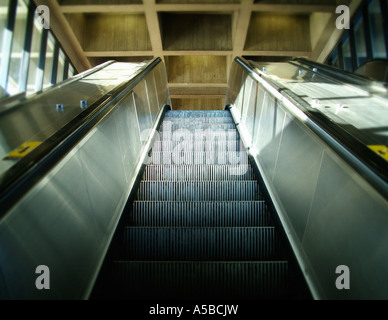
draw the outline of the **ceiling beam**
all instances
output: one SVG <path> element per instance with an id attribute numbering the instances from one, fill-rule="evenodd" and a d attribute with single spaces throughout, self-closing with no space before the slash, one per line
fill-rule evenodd
<path id="1" fill-rule="evenodd" d="M 37 6 L 42 5 L 47 5 L 50 9 L 50 13 L 51 17 L 50 22 L 50 27 L 60 43 L 63 49 L 66 53 L 79 73 L 92 67 L 83 50 L 83 49 L 73 31 L 64 15 L 61 10 L 60 6 L 56 0 L 35 0 L 35 3 Z"/>
<path id="2" fill-rule="evenodd" d="M 336 6 L 325 4 L 316 5 L 300 4 L 252 4 L 252 10 L 258 12 L 263 12 L 286 13 L 302 13 L 323 12 L 331 12 L 335 11 Z"/>
<path id="3" fill-rule="evenodd" d="M 85 55 L 88 57 L 128 57 L 147 56 L 154 56 L 154 51 L 85 51 Z"/>
<path id="4" fill-rule="evenodd" d="M 220 99 L 225 99 L 225 95 L 216 95 L 208 94 L 210 95 L 205 94 L 201 94 L 185 95 L 180 95 L 170 94 L 170 98 L 173 99 L 215 99 L 213 98 Z"/>
<path id="5" fill-rule="evenodd" d="M 232 12 L 240 9 L 241 4 L 208 4 L 202 3 L 204 4 L 157 4 L 155 9 L 159 12 L 185 12 L 200 13 L 204 13 L 208 12 L 213 14 L 218 12 L 223 13 Z"/>
<path id="6" fill-rule="evenodd" d="M 241 55 L 246 56 L 274 56 L 278 57 L 287 56 L 292 56 L 307 57 L 311 55 L 311 51 L 257 51 L 245 50 L 241 52 Z"/>
<path id="7" fill-rule="evenodd" d="M 62 5 L 60 10 L 64 13 L 128 13 L 144 13 L 144 6 L 141 4 L 131 4 L 129 5 Z"/>
<path id="8" fill-rule="evenodd" d="M 150 51 L 86 51 L 85 54 L 88 57 L 125 57 L 148 56 L 156 56 L 155 51 L 154 50 Z M 200 51 L 202 50 L 189 51 L 185 50 L 179 51 L 167 51 L 163 50 L 158 53 L 164 56 L 225 56 L 234 55 L 234 51 L 224 51 L 208 50 Z M 313 53 L 309 51 L 258 51 L 245 50 L 241 51 L 239 56 L 301 56 L 305 57 L 309 56 Z"/>
<path id="9" fill-rule="evenodd" d="M 214 13 L 218 12 L 220 13 L 235 12 L 246 6 L 246 3 L 242 0 L 242 4 L 170 4 L 154 4 L 156 12 L 173 12 Z M 134 13 L 141 13 L 145 11 L 145 8 L 143 4 L 134 4 L 102 5 L 85 5 L 80 4 L 76 5 L 62 5 L 60 10 L 64 13 Z M 336 6 L 324 4 L 317 5 L 295 4 L 259 4 L 250 3 L 248 8 L 252 11 L 261 12 L 269 12 L 300 13 L 325 12 L 333 12 Z"/>
<path id="10" fill-rule="evenodd" d="M 253 12 L 300 13 L 323 12 L 335 12 L 334 5 L 323 5 L 268 4 L 254 3 L 254 0 L 241 0 L 241 4 L 197 4 L 193 3 L 189 4 L 157 4 L 155 0 L 144 0 L 142 4 L 108 5 L 65 5 L 61 6 L 62 13 L 96 13 L 107 14 L 111 13 L 136 14 L 140 13 L 145 15 L 148 30 L 152 30 L 149 34 L 152 50 L 146 51 L 88 51 L 84 53 L 88 57 L 118 57 L 159 56 L 164 60 L 164 56 L 207 55 L 213 55 L 227 56 L 230 63 L 235 56 L 296 56 L 311 57 L 313 52 L 287 51 L 268 51 L 244 50 L 246 40 L 250 24 L 250 19 Z M 231 50 L 163 50 L 163 46 L 158 13 L 167 12 L 218 13 L 222 14 L 229 13 L 232 15 L 231 23 L 232 25 L 232 46 Z M 228 62 L 226 68 L 229 69 Z"/>
<path id="11" fill-rule="evenodd" d="M 209 87 L 223 88 L 227 86 L 225 83 L 171 83 L 171 87 L 178 88 L 192 87 L 194 88 Z"/>
<path id="12" fill-rule="evenodd" d="M 288 2 L 283 0 L 283 4 L 264 4 L 254 0 L 240 0 L 240 3 L 210 4 L 206 3 L 168 4 L 161 4 L 154 0 L 143 0 L 141 4 L 103 5 L 64 5 L 60 7 L 61 13 L 67 16 L 86 14 L 82 16 L 87 18 L 89 14 L 98 19 L 101 14 L 101 19 L 111 14 L 117 15 L 121 14 L 126 15 L 139 14 L 145 17 L 145 24 L 151 45 L 140 49 L 147 49 L 136 51 L 132 50 L 124 51 L 113 50 L 112 46 L 105 46 L 100 49 L 107 49 L 103 51 L 87 51 L 83 53 L 86 58 L 90 57 L 91 61 L 95 60 L 120 58 L 124 61 L 136 60 L 135 56 L 144 59 L 158 56 L 168 63 L 170 59 L 167 57 L 190 56 L 196 61 L 196 56 L 218 56 L 227 57 L 219 59 L 224 62 L 217 64 L 217 70 L 225 74 L 226 82 L 221 79 L 212 84 L 213 77 L 206 77 L 201 73 L 203 83 L 191 83 L 193 74 L 197 75 L 201 72 L 194 66 L 190 66 L 184 70 L 179 70 L 178 74 L 185 73 L 184 77 L 172 78 L 179 82 L 168 82 L 172 99 L 223 99 L 227 90 L 227 81 L 229 77 L 231 63 L 236 56 L 302 57 L 309 58 L 315 57 L 322 48 L 333 30 L 325 30 L 325 26 L 314 34 L 314 45 L 311 51 L 273 51 L 274 48 L 281 50 L 279 47 L 269 46 L 267 50 L 245 50 L 247 37 L 252 38 L 250 29 L 255 27 L 251 22 L 251 17 L 260 12 L 277 15 L 302 15 L 306 19 L 316 13 L 316 17 L 335 15 L 335 6 L 324 4 L 315 5 L 297 4 L 284 4 Z M 229 23 L 224 25 L 232 29 L 227 36 L 231 43 L 228 47 L 215 47 L 216 50 L 174 50 L 181 47 L 172 47 L 173 50 L 164 50 L 161 26 L 160 22 L 170 23 L 165 18 L 168 13 L 212 14 L 230 15 Z M 180 33 L 173 30 L 169 37 L 178 37 Z M 312 41 L 311 33 L 306 32 L 306 41 Z M 319 19 L 310 19 L 310 25 L 319 23 Z M 285 49 L 298 50 L 299 46 L 290 46 Z M 189 45 L 181 45 L 182 48 L 193 48 Z M 217 48 L 225 48 L 229 50 L 217 50 Z M 189 79 L 187 83 L 183 83 L 183 79 Z M 299 49 L 309 50 L 306 46 Z M 257 49 L 264 49 L 268 47 L 257 47 Z M 206 40 L 209 35 L 205 33 Z M 221 41 L 218 36 L 217 41 Z M 253 37 L 255 42 L 257 37 Z M 85 24 L 85 28 L 89 27 Z M 252 49 L 256 49 L 253 45 Z"/>
<path id="13" fill-rule="evenodd" d="M 150 39 L 153 53 L 153 56 L 157 57 L 161 57 L 164 63 L 163 47 L 160 27 L 158 15 L 155 8 L 155 0 L 143 0 L 144 12 L 148 29 Z"/>
<path id="14" fill-rule="evenodd" d="M 241 0 L 241 6 L 238 12 L 233 26 L 234 30 L 232 33 L 233 35 L 233 58 L 237 56 L 241 56 L 244 48 L 248 32 L 249 26 L 254 0 Z"/>

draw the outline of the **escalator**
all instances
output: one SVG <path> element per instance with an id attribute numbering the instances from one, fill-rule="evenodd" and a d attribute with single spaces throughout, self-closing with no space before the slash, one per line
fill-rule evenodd
<path id="1" fill-rule="evenodd" d="M 309 298 L 308 289 L 298 270 L 291 251 L 261 193 L 255 171 L 248 162 L 248 154 L 243 146 L 229 111 L 167 111 L 153 146 L 149 163 L 146 167 L 134 201 L 123 215 L 124 222 L 106 266 L 91 297 L 95 299 L 252 299 L 282 299 Z"/>
<path id="2" fill-rule="evenodd" d="M 388 94 L 386 86 L 303 59 L 282 63 L 257 63 L 236 57 L 231 67 L 224 110 L 202 111 L 175 110 L 171 104 L 166 71 L 160 57 L 144 63 L 120 63 L 111 61 L 32 97 L 8 102 L 0 111 L 0 299 L 129 299 L 134 300 L 199 299 L 340 299 L 386 299 L 388 295 L 388 187 L 387 144 Z"/>

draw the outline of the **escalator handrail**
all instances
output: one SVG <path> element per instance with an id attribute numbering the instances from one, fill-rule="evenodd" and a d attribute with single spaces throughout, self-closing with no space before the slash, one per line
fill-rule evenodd
<path id="1" fill-rule="evenodd" d="M 235 61 L 241 66 L 250 74 L 252 78 L 258 81 L 258 77 L 264 81 L 276 91 L 301 111 L 307 119 L 307 122 L 300 118 L 294 111 L 290 110 L 296 117 L 300 121 L 316 134 L 338 154 L 381 194 L 384 198 L 388 199 L 388 173 L 386 161 L 376 154 L 370 149 L 347 132 L 320 113 L 312 110 L 308 103 L 287 89 L 277 83 L 273 80 L 263 76 L 255 71 L 248 61 L 240 57 L 236 57 Z"/>
<path id="2" fill-rule="evenodd" d="M 129 92 L 153 69 L 162 61 L 159 57 L 152 60 L 145 66 L 131 79 L 120 84 L 107 93 L 91 105 L 53 135 L 42 143 L 35 149 L 22 158 L 0 176 L 0 219 L 2 219 L 13 206 L 62 159 L 94 128 L 96 124 L 115 108 L 118 101 Z"/>
<path id="3" fill-rule="evenodd" d="M 0 103 L 5 103 L 1 106 L 0 113 L 5 111 L 14 106 L 26 101 L 30 102 L 36 99 L 40 98 L 42 93 L 46 94 L 62 88 L 75 82 L 83 79 L 91 75 L 100 71 L 115 62 L 113 59 L 108 61 L 101 64 L 69 78 L 65 80 L 47 88 L 40 91 L 34 92 L 33 94 L 26 96 L 26 92 L 22 92 L 15 96 L 5 97 L 4 99 L 0 99 Z"/>

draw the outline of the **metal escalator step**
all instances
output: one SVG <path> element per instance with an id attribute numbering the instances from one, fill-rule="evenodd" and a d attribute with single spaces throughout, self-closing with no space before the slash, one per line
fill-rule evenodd
<path id="1" fill-rule="evenodd" d="M 206 141 L 186 140 L 181 141 L 155 141 L 152 150 L 160 152 L 163 151 L 171 152 L 174 151 L 182 151 L 182 150 L 187 152 L 191 151 L 200 152 L 208 151 L 212 152 L 225 151 L 237 151 L 244 150 L 243 144 L 241 140 L 226 140 Z"/>
<path id="2" fill-rule="evenodd" d="M 244 181 L 255 180 L 255 175 L 251 166 L 247 164 L 248 165 L 241 165 L 237 166 L 229 165 L 148 165 L 145 169 L 143 177 L 143 181 L 237 181 Z"/>
<path id="3" fill-rule="evenodd" d="M 172 111 L 167 111 L 165 114 L 165 118 L 174 117 L 187 118 L 208 117 L 231 117 L 230 111 L 226 110 L 175 110 L 170 110 Z"/>
<path id="4" fill-rule="evenodd" d="M 113 261 L 109 281 L 111 291 L 108 297 L 114 299 L 115 297 L 137 299 L 150 299 L 154 298 L 163 299 L 226 299 L 230 298 L 237 299 L 255 299 L 284 298 L 287 290 L 288 266 L 287 261 L 255 262 L 214 262 L 208 261 L 204 262 L 186 261 L 171 262 L 159 261 L 150 262 L 138 261 Z"/>
<path id="5" fill-rule="evenodd" d="M 171 117 L 167 117 L 163 122 L 163 123 L 170 122 L 175 123 L 173 122 L 186 123 L 197 123 L 201 124 L 210 123 L 234 123 L 234 121 L 232 117 L 199 117 L 193 118 Z"/>
<path id="6" fill-rule="evenodd" d="M 104 273 L 102 294 L 109 299 L 219 299 L 288 299 L 290 279 L 293 275 L 293 265 L 285 261 L 288 255 L 282 241 L 282 235 L 274 224 L 272 214 L 264 200 L 252 167 L 248 160 L 248 152 L 244 147 L 230 112 L 226 110 L 199 111 L 195 110 L 167 111 L 155 137 L 142 180 L 139 185 L 136 196 L 125 213 L 123 229 L 116 239 L 116 246 Z"/>
<path id="7" fill-rule="evenodd" d="M 192 131 L 197 129 L 206 130 L 223 130 L 223 131 L 236 129 L 236 127 L 234 123 L 205 123 L 187 122 L 189 123 L 183 122 L 177 122 L 167 123 L 167 125 L 164 121 L 161 125 L 160 129 L 161 131 L 170 130 L 174 131 L 181 130 L 187 130 Z"/>
<path id="8" fill-rule="evenodd" d="M 178 182 L 158 181 L 141 181 L 137 196 L 137 200 L 159 201 L 250 201 L 261 200 L 260 198 L 258 184 L 256 181 L 199 181 Z"/>
<path id="9" fill-rule="evenodd" d="M 125 227 L 124 232 L 123 240 L 125 248 L 125 258 L 129 260 L 208 260 L 216 261 L 219 260 L 240 260 L 244 261 L 265 260 L 276 260 L 280 258 L 280 252 L 279 241 L 274 227 L 161 227 Z"/>
<path id="10" fill-rule="evenodd" d="M 271 216 L 264 201 L 224 202 L 174 202 L 168 201 L 164 202 L 142 201 L 134 201 L 129 222 L 130 226 L 167 227 L 246 227 L 271 226 L 272 222 Z"/>
<path id="11" fill-rule="evenodd" d="M 180 129 L 173 131 L 172 128 L 165 127 L 164 130 L 159 129 L 158 133 L 155 140 L 158 141 L 168 141 L 168 140 L 181 142 L 179 141 L 214 141 L 222 139 L 223 140 L 240 140 L 239 132 L 235 129 L 220 130 L 216 130 L 206 129 L 207 130 L 199 129 L 195 129 L 191 130 L 185 129 Z"/>
<path id="12" fill-rule="evenodd" d="M 248 165 L 248 153 L 244 151 L 204 151 L 200 152 L 190 151 L 171 151 L 173 152 L 165 151 L 154 151 L 151 155 L 149 164 L 172 164 L 176 165 L 191 164 L 205 164 L 209 165 L 213 164 L 236 165 Z"/>

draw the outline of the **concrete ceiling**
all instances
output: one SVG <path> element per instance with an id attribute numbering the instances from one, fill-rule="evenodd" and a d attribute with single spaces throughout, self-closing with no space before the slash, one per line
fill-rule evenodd
<path id="1" fill-rule="evenodd" d="M 108 60 L 129 61 L 140 61 L 161 57 L 166 65 L 173 107 L 198 109 L 223 107 L 230 67 L 235 56 L 243 56 L 250 59 L 273 61 L 298 57 L 305 57 L 322 62 L 330 52 L 341 33 L 335 27 L 336 14 L 335 9 L 338 4 L 357 5 L 361 1 L 315 0 L 113 0 L 53 0 L 40 2 L 49 3 L 59 21 L 61 33 L 65 33 L 72 52 L 69 56 L 74 57 L 79 69 L 85 69 Z"/>

